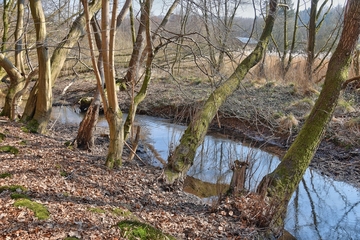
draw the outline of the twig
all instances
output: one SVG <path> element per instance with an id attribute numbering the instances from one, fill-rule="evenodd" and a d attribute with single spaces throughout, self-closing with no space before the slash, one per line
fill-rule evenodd
<path id="1" fill-rule="evenodd" d="M 125 140 L 124 142 L 125 144 L 134 155 L 144 164 L 147 165 L 149 165 L 143 161 L 140 157 L 141 156 L 138 156 L 128 144 Z"/>

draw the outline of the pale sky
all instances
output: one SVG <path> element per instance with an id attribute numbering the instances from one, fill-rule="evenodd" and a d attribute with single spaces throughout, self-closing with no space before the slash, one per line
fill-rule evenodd
<path id="1" fill-rule="evenodd" d="M 152 11 L 154 15 L 164 15 L 168 7 L 164 8 L 164 3 L 168 6 L 174 1 L 172 0 L 154 0 L 153 9 Z M 251 4 L 245 4 L 240 7 L 238 11 L 238 15 L 244 17 L 248 17 L 253 18 L 254 16 L 254 12 L 253 5 Z M 301 2 L 302 9 L 309 8 L 311 0 L 302 0 Z M 333 6 L 337 6 L 338 4 L 343 5 L 346 3 L 346 0 L 333 0 Z M 260 6 L 258 5 L 256 6 L 257 10 L 257 14 L 259 14 L 259 10 Z M 320 0 L 318 5 L 319 7 L 323 0 Z M 293 0 L 293 2 L 298 2 L 295 0 Z"/>

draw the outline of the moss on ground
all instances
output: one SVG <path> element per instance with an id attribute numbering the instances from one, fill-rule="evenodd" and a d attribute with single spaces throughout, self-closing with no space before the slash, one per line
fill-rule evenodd
<path id="1" fill-rule="evenodd" d="M 0 178 L 6 178 L 11 177 L 11 174 L 9 173 L 2 173 L 1 175 L 0 173 Z"/>
<path id="2" fill-rule="evenodd" d="M 89 208 L 88 210 L 91 212 L 100 214 L 105 213 L 106 213 L 106 211 L 100 208 Z"/>
<path id="3" fill-rule="evenodd" d="M 19 191 L 20 192 L 25 192 L 28 190 L 24 187 L 19 185 L 11 185 L 9 186 L 0 186 L 0 193 L 4 191 L 8 191 L 6 190 L 13 192 Z"/>
<path id="4" fill-rule="evenodd" d="M 7 145 L 3 146 L 0 146 L 0 152 L 3 152 L 15 154 L 15 155 L 18 154 L 19 150 L 15 147 Z"/>
<path id="5" fill-rule="evenodd" d="M 50 217 L 50 213 L 49 212 L 45 206 L 36 202 L 34 202 L 28 199 L 23 199 L 23 198 L 15 201 L 14 206 L 17 207 L 25 207 L 33 211 L 36 217 L 40 220 L 45 220 L 49 218 Z"/>
<path id="6" fill-rule="evenodd" d="M 126 220 L 118 223 L 117 226 L 120 228 L 121 232 L 121 237 L 132 240 L 138 239 L 143 240 L 154 240 L 171 239 L 175 239 L 175 238 L 169 235 L 165 234 L 159 230 L 147 224 L 139 222 L 139 221 Z"/>
<path id="7" fill-rule="evenodd" d="M 6 135 L 2 133 L 0 133 L 0 144 L 6 137 Z"/>
<path id="8" fill-rule="evenodd" d="M 112 213 L 114 213 L 114 214 L 119 216 L 128 217 L 132 216 L 132 214 L 129 210 L 125 209 L 115 208 L 113 210 L 112 208 Z"/>
<path id="9" fill-rule="evenodd" d="M 21 198 L 25 199 L 29 199 L 31 198 L 27 195 L 22 193 L 13 193 L 9 196 L 13 199 L 23 199 Z"/>

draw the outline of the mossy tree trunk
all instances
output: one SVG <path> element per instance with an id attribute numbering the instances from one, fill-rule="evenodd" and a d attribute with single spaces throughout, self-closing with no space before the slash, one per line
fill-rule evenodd
<path id="1" fill-rule="evenodd" d="M 258 187 L 257 191 L 265 196 L 269 197 L 271 202 L 276 206 L 278 210 L 270 224 L 271 229 L 279 231 L 283 229 L 283 220 L 285 216 L 288 203 L 293 193 L 296 189 L 312 159 L 322 139 L 323 135 L 335 109 L 343 83 L 347 78 L 348 73 L 351 61 L 352 52 L 356 46 L 360 32 L 360 1 L 356 0 L 349 0 L 346 8 L 343 31 L 338 45 L 334 53 L 329 62 L 324 85 L 318 99 L 300 132 L 276 169 L 271 173 L 264 177 Z"/>
<path id="2" fill-rule="evenodd" d="M 34 21 L 36 33 L 36 44 L 39 67 L 38 89 L 36 101 L 36 109 L 34 114 L 31 118 L 30 124 L 34 130 L 41 133 L 45 132 L 51 113 L 52 103 L 51 75 L 50 59 L 48 53 L 48 48 L 46 40 L 46 21 L 42 6 L 41 1 L 35 0 L 30 0 L 30 6 L 32 17 Z"/>
<path id="3" fill-rule="evenodd" d="M 53 53 L 51 57 L 51 87 L 53 87 L 56 80 L 60 72 L 63 67 L 66 60 L 68 54 L 72 49 L 72 48 L 85 33 L 86 32 L 85 27 L 86 20 L 84 12 L 75 19 L 68 33 L 57 46 Z M 38 90 L 37 85 L 32 88 L 29 95 L 28 100 L 23 113 L 22 120 L 24 121 L 34 115 L 36 107 L 35 102 L 36 102 Z M 89 5 L 89 16 L 92 17 L 101 7 L 101 0 L 93 0 Z"/>
<path id="4" fill-rule="evenodd" d="M 231 76 L 222 84 L 212 92 L 202 108 L 196 114 L 185 131 L 180 140 L 180 142 L 168 159 L 168 163 L 165 169 L 165 179 L 168 184 L 172 184 L 177 180 L 182 180 L 193 163 L 196 151 L 198 147 L 202 142 L 207 132 L 210 123 L 218 111 L 220 107 L 225 101 L 239 86 L 242 80 L 250 69 L 254 66 L 261 60 L 268 43 L 273 27 L 275 19 L 277 6 L 277 0 L 271 0 L 269 13 L 266 19 L 266 23 L 259 41 L 256 47 L 251 54 L 242 61 Z"/>

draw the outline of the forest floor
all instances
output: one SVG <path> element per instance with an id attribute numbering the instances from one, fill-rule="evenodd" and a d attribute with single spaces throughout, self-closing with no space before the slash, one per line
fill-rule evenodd
<path id="1" fill-rule="evenodd" d="M 43 135 L 24 132 L 21 124 L 0 118 L 0 131 L 4 136 L 0 146 L 12 146 L 17 148 L 20 152 L 0 151 L 0 239 L 64 239 L 68 237 L 75 237 L 79 239 L 127 239 L 132 235 L 139 238 L 143 232 L 139 230 L 131 232 L 129 228 L 119 228 L 127 220 L 145 222 L 179 239 L 252 239 L 261 234 L 268 218 L 274 210 L 270 208 L 253 193 L 237 198 L 228 198 L 221 202 L 214 201 L 206 203 L 199 198 L 180 190 L 168 191 L 159 180 L 163 170 L 142 163 L 136 160 L 131 162 L 125 161 L 128 151 L 124 151 L 124 163 L 120 169 L 109 170 L 103 165 L 107 150 L 108 138 L 103 133 L 107 131 L 98 127 L 96 133 L 96 147 L 90 152 L 75 149 L 67 144 L 75 138 L 78 125 L 63 125 L 58 122 L 50 122 L 48 134 Z M 219 115 L 211 127 L 211 131 L 219 131 L 226 134 L 231 138 L 243 140 L 277 154 L 281 157 L 296 135 L 316 96 L 316 92 L 306 98 L 297 92 L 293 85 L 278 85 L 272 82 L 258 83 L 250 83 L 244 82 L 244 86 L 238 90 L 219 111 Z M 340 181 L 344 181 L 360 188 L 360 143 L 356 125 L 345 124 L 359 115 L 358 100 L 360 94 L 355 92 L 351 110 L 339 108 L 311 165 L 321 173 Z M 149 90 L 147 99 L 139 106 L 139 113 L 155 116 L 170 118 L 179 123 L 187 122 L 199 107 L 211 90 L 211 85 L 190 80 L 175 84 L 165 79 L 159 79 Z M 71 79 L 60 80 L 54 89 L 54 105 L 74 105 L 82 96 L 92 96 L 94 87 L 93 82 L 85 78 L 74 83 Z M 47 220 L 39 220 L 29 208 L 15 207 L 18 195 L 27 197 L 32 201 L 44 205 L 50 214 Z M 122 91 L 118 97 L 123 110 L 128 107 L 129 95 Z M 292 114 L 297 121 L 290 117 L 292 126 L 286 123 L 287 116 Z M 63 95 L 66 86 L 70 86 Z"/>

